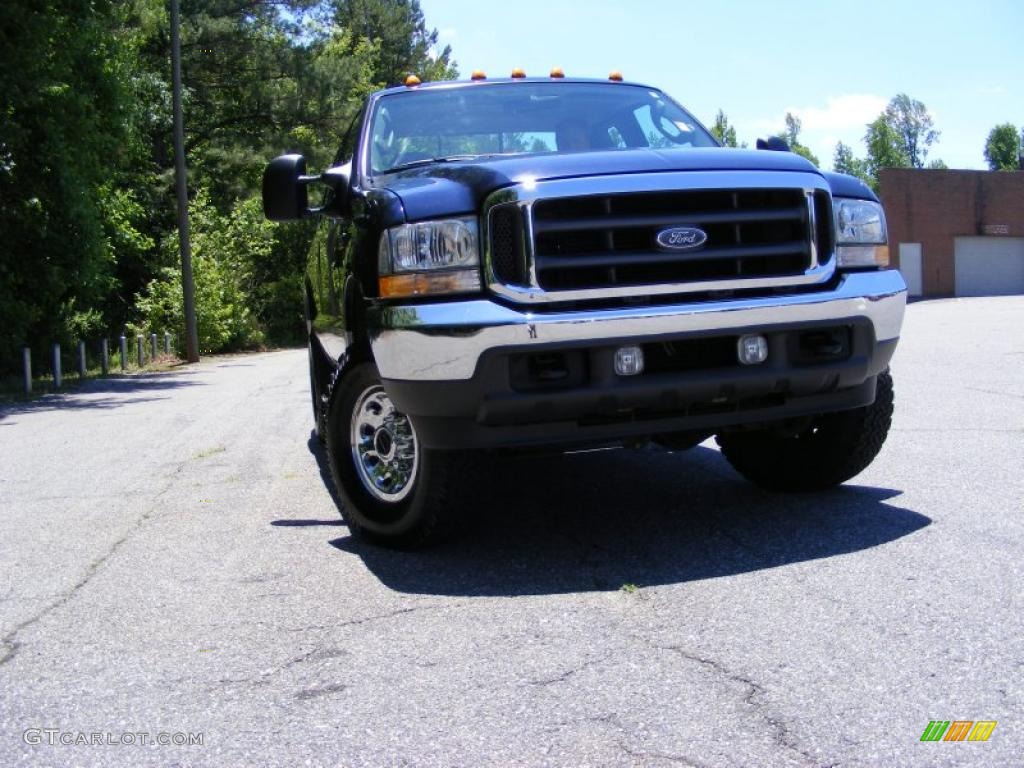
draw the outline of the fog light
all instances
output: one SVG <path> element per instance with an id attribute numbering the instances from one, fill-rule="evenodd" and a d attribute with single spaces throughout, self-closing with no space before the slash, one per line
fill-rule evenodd
<path id="1" fill-rule="evenodd" d="M 738 343 L 738 357 L 741 364 L 748 365 L 758 364 L 763 362 L 767 359 L 768 349 L 767 341 L 765 337 L 761 335 L 744 335 L 739 338 Z"/>
<path id="2" fill-rule="evenodd" d="M 615 372 L 621 376 L 630 376 L 639 374 L 643 371 L 644 365 L 644 360 L 642 348 L 638 346 L 624 346 L 616 350 L 614 358 L 614 364 Z"/>

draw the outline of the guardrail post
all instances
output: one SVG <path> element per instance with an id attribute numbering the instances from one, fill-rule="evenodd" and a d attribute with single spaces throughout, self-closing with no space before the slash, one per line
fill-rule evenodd
<path id="1" fill-rule="evenodd" d="M 137 361 L 140 368 L 144 365 L 144 336 L 140 334 L 136 338 L 137 344 Z"/>
<path id="2" fill-rule="evenodd" d="M 151 359 L 155 359 L 158 354 L 158 350 L 157 335 L 155 332 L 151 334 L 150 338 L 151 354 Z"/>
<path id="3" fill-rule="evenodd" d="M 109 369 L 109 348 L 108 341 L 105 337 L 101 342 L 101 371 L 103 376 L 108 375 Z"/>
<path id="4" fill-rule="evenodd" d="M 164 336 L 164 350 L 165 354 L 170 355 L 171 353 L 171 337 L 169 333 L 165 331 Z"/>
<path id="5" fill-rule="evenodd" d="M 23 347 L 24 391 L 26 395 L 31 394 L 32 390 L 31 354 L 31 349 L 27 346 Z"/>
<path id="6" fill-rule="evenodd" d="M 59 389 L 62 383 L 61 368 L 61 363 L 60 344 L 55 342 L 52 346 L 52 360 L 54 383 L 54 388 Z"/>
<path id="7" fill-rule="evenodd" d="M 122 334 L 119 339 L 120 347 L 121 367 L 122 371 L 125 371 L 127 366 L 128 350 L 126 335 Z"/>
<path id="8" fill-rule="evenodd" d="M 79 341 L 78 348 L 78 374 L 80 379 L 84 379 L 86 375 L 87 364 L 86 355 L 86 345 L 84 341 Z"/>

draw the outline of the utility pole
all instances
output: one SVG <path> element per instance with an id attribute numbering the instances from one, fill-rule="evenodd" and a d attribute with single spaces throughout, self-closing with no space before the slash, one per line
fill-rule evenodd
<path id="1" fill-rule="evenodd" d="M 172 71 L 172 99 L 175 153 L 176 180 L 183 293 L 186 330 L 186 357 L 189 362 L 199 361 L 194 289 L 189 232 L 187 181 L 186 174 L 182 104 L 182 92 L 179 0 L 170 0 L 171 15 Z"/>

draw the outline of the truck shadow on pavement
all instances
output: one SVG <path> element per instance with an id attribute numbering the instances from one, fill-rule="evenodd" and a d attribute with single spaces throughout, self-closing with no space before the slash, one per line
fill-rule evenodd
<path id="1" fill-rule="evenodd" d="M 394 552 L 345 536 L 328 542 L 340 552 L 357 556 L 388 587 L 404 593 L 473 596 L 503 596 L 613 590 L 692 581 L 761 570 L 860 551 L 900 539 L 932 523 L 929 517 L 886 503 L 901 491 L 850 484 L 827 492 L 802 495 L 775 495 L 758 490 L 739 477 L 716 449 L 698 447 L 682 454 L 657 449 L 511 458 L 495 465 L 487 477 L 473 479 L 479 503 L 463 536 L 426 552 Z M 323 451 L 312 449 L 330 488 Z"/>

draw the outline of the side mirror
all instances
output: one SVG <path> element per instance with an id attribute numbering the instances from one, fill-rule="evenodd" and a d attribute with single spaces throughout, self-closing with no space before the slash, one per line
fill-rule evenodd
<path id="1" fill-rule="evenodd" d="M 761 139 L 757 139 L 756 146 L 758 150 L 790 151 L 790 147 L 784 139 L 778 136 L 771 136 L 767 140 Z"/>
<path id="2" fill-rule="evenodd" d="M 264 213 L 267 219 L 278 222 L 300 220 L 309 215 L 307 184 L 319 177 L 306 177 L 306 161 L 304 156 L 296 154 L 281 155 L 270 162 L 264 172 L 262 182 L 262 196 Z"/>
<path id="3" fill-rule="evenodd" d="M 333 198 L 328 206 L 334 214 L 343 216 L 347 215 L 349 204 L 349 198 L 351 171 L 351 160 L 343 165 L 330 168 L 323 173 L 319 180 L 333 191 Z"/>

